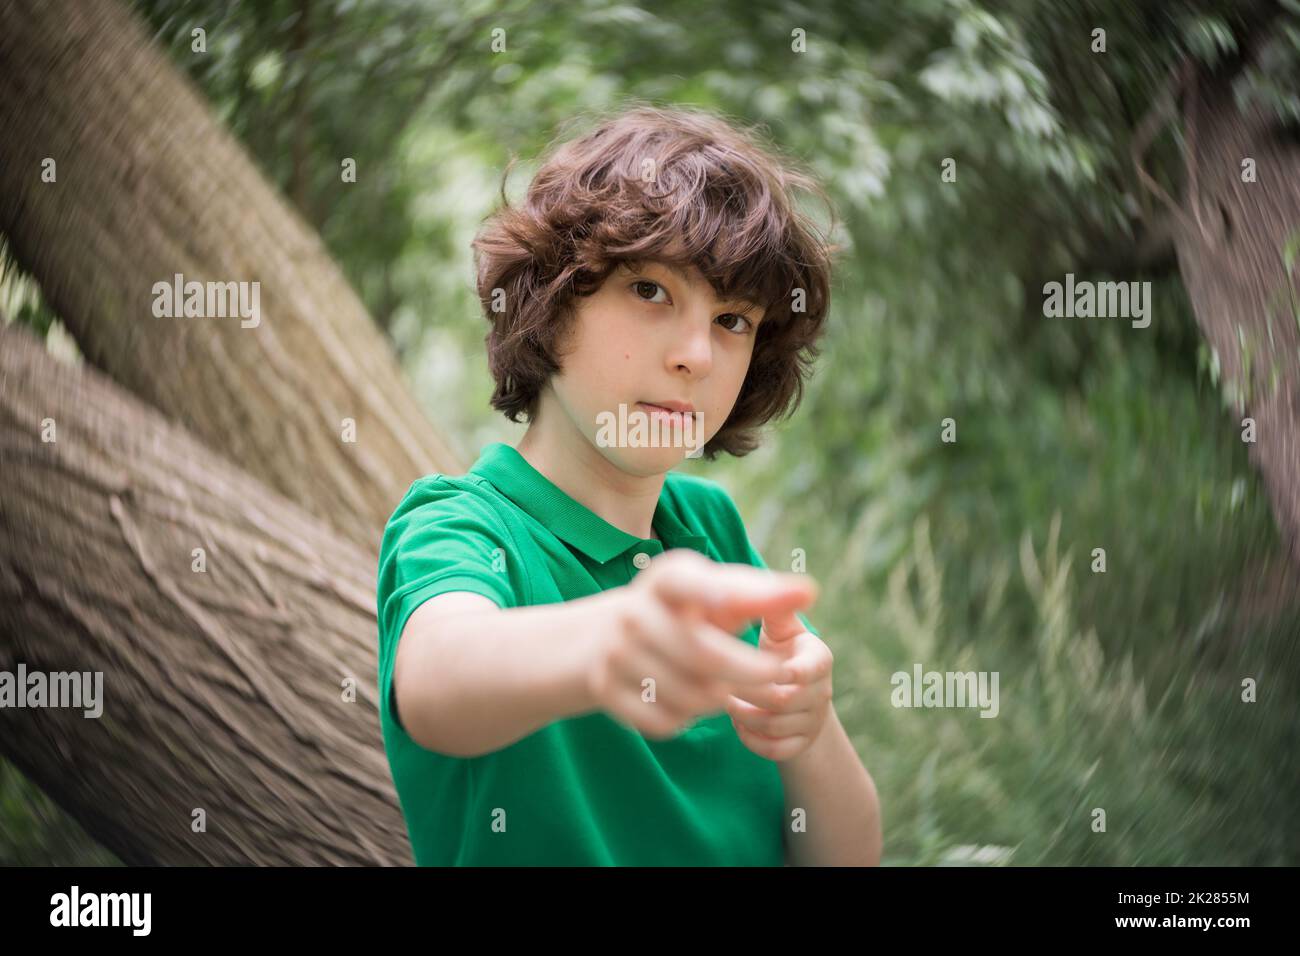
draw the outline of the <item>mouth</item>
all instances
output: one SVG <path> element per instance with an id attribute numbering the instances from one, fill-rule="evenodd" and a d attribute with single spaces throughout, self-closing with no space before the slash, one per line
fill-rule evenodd
<path id="1" fill-rule="evenodd" d="M 690 414 L 694 412 L 695 408 L 691 403 L 668 400 L 659 402 L 638 402 L 639 405 L 651 409 L 661 409 L 673 413 Z"/>
<path id="2" fill-rule="evenodd" d="M 682 425 L 686 416 L 694 412 L 693 406 L 688 403 L 679 403 L 675 402 L 662 404 L 643 402 L 638 402 L 637 406 L 652 417 L 665 419 L 675 425 Z"/>

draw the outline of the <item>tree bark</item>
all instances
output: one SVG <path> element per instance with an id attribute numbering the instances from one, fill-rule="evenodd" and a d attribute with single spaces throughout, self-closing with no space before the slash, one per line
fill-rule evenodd
<path id="1" fill-rule="evenodd" d="M 86 718 L 81 709 L 0 709 L 0 744 L 6 756 L 108 848 L 129 864 L 404 864 L 413 859 L 384 754 L 378 717 L 374 556 L 216 455 L 186 432 L 88 367 L 74 368 L 55 360 L 27 330 L 0 327 L 0 451 L 7 489 L 0 501 L 0 670 L 103 672 L 102 717 Z M 193 831 L 196 808 L 206 813 L 206 832 Z M 195 570 L 195 548 L 203 548 L 206 571 Z M 352 679 L 356 700 L 345 701 L 344 682 Z M 54 441 L 42 440 L 50 419 Z"/>
<path id="2" fill-rule="evenodd" d="M 1276 520 L 1295 567 L 1300 567 L 1300 290 L 1300 258 L 1290 276 L 1283 262 L 1283 248 L 1300 227 L 1300 147 L 1259 107 L 1238 108 L 1233 96 L 1230 77 L 1199 75 L 1191 81 L 1184 113 L 1186 185 L 1173 236 L 1181 274 L 1201 330 L 1218 356 L 1224 381 L 1237 384 L 1236 412 L 1255 420 L 1256 441 L 1247 447 L 1267 486 Z M 1256 182 L 1243 181 L 1243 163 L 1254 159 Z"/>
<path id="3" fill-rule="evenodd" d="M 130 12 L 111 0 L 0 0 L 0 229 L 8 234 L 14 259 L 31 272 L 90 362 L 261 481 L 374 552 L 385 522 L 413 479 L 434 471 L 462 471 L 460 457 L 436 432 L 409 396 L 391 349 L 311 228 L 275 193 L 183 75 L 153 46 Z M 239 317 L 156 317 L 154 285 L 178 274 L 188 281 L 259 283 L 261 323 L 246 328 Z M 44 160 L 54 159 L 55 182 L 43 182 Z M 355 441 L 348 441 L 347 420 L 355 422 Z M 208 45 L 224 41 L 210 32 Z"/>

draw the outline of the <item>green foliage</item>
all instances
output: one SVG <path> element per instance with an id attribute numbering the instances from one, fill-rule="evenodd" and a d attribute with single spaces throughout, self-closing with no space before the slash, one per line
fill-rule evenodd
<path id="1" fill-rule="evenodd" d="M 1234 91 L 1239 105 L 1244 106 L 1252 102 L 1269 112 L 1282 124 L 1289 125 L 1293 130 L 1300 126 L 1300 4 L 1289 2 L 1284 5 L 1294 19 L 1283 20 L 1261 45 L 1256 62 L 1244 70 L 1234 83 Z"/>
<path id="2" fill-rule="evenodd" d="M 51 328 L 58 324 L 58 318 L 43 298 L 37 285 L 15 262 L 4 235 L 0 235 L 0 320 L 26 326 L 42 338 L 47 338 Z"/>
<path id="3" fill-rule="evenodd" d="M 997 864 L 1172 865 L 1207 859 L 1232 865 L 1278 865 L 1294 859 L 1298 849 L 1292 828 L 1285 825 L 1298 788 L 1261 755 L 1294 752 L 1296 725 L 1270 713 L 1271 708 L 1242 702 L 1239 676 L 1269 674 L 1272 703 L 1293 692 L 1295 614 L 1271 626 L 1250 628 L 1234 649 L 1236 670 L 1207 667 L 1208 639 L 1157 650 L 1169 671 L 1157 680 L 1132 654 L 1107 654 L 1095 630 L 1081 625 L 1071 595 L 1078 570 L 1070 552 L 1060 553 L 1060 518 L 1053 521 L 1041 552 L 1025 533 L 1015 571 L 1003 564 L 975 628 L 950 620 L 942 595 L 946 567 L 935 558 L 928 521 L 917 521 L 911 548 L 893 569 L 884 602 L 867 616 L 836 622 L 855 629 L 876 628 L 886 639 L 849 643 L 837 660 L 838 708 L 845 723 L 861 730 L 857 738 L 862 753 L 875 756 L 876 784 L 889 794 L 886 862 L 925 864 L 971 862 L 975 846 Z M 912 661 L 956 671 L 991 669 L 1000 672 L 1000 713 L 988 720 L 973 710 L 891 709 L 885 705 L 891 672 L 911 673 Z M 1034 611 L 1028 630 L 1007 627 L 1006 607 L 1027 597 Z M 1093 831 L 1098 807 L 1105 812 L 1105 833 Z"/>
<path id="4" fill-rule="evenodd" d="M 92 841 L 79 826 L 6 760 L 0 758 L 0 866 L 115 866 L 121 864 L 115 857 Z"/>

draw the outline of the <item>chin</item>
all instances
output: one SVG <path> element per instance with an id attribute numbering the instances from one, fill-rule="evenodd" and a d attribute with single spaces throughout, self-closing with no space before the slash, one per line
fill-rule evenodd
<path id="1" fill-rule="evenodd" d="M 602 455 L 623 472 L 640 477 L 649 477 L 666 473 L 686 459 L 686 455 L 692 450 L 685 447 L 604 447 L 596 446 Z"/>

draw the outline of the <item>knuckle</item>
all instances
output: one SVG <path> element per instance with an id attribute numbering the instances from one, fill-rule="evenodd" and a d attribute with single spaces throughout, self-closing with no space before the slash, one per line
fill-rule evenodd
<path id="1" fill-rule="evenodd" d="M 707 663 L 708 653 L 708 648 L 697 628 L 688 624 L 677 627 L 679 643 L 688 660 L 694 663 L 703 662 Z"/>
<path id="2" fill-rule="evenodd" d="M 648 575 L 651 584 L 659 584 L 667 577 L 679 578 L 688 575 L 697 575 L 704 560 L 702 556 L 689 549 L 681 548 L 674 548 L 663 552 L 652 559 L 641 575 Z"/>
<path id="3" fill-rule="evenodd" d="M 606 670 L 610 675 L 621 672 L 629 662 L 631 655 L 631 648 L 627 638 L 611 641 L 607 647 L 604 660 Z"/>
<path id="4" fill-rule="evenodd" d="M 662 588 L 666 570 L 657 557 L 652 559 L 648 565 L 633 577 L 629 587 L 632 592 L 639 595 L 648 594 L 657 594 Z"/>
<path id="5" fill-rule="evenodd" d="M 711 705 L 724 705 L 728 702 L 731 695 L 730 689 L 728 686 L 717 681 L 711 681 L 705 684 L 704 694 Z"/>
<path id="6" fill-rule="evenodd" d="M 619 605 L 617 618 L 622 633 L 634 633 L 639 629 L 644 613 L 644 604 L 639 594 L 633 592 Z"/>
<path id="7" fill-rule="evenodd" d="M 607 699 L 609 684 L 609 677 L 607 669 L 604 665 L 600 664 L 592 670 L 589 680 L 589 685 L 592 696 L 602 702 Z"/>

